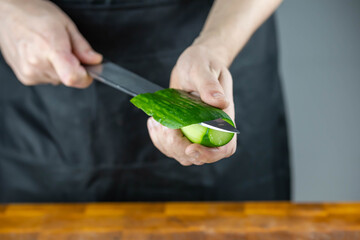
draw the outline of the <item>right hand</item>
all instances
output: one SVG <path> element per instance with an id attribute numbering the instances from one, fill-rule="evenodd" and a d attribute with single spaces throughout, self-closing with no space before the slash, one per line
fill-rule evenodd
<path id="1" fill-rule="evenodd" d="M 94 51 L 89 44 L 79 32 L 75 25 L 68 16 L 55 5 L 49 1 L 37 0 L 0 0 L 0 49 L 6 61 L 10 66 L 20 81 L 25 85 L 29 85 L 44 84 L 48 83 L 56 85 L 61 83 L 67 86 L 80 88 L 84 88 L 90 85 L 92 80 L 84 68 L 81 64 L 99 64 L 102 60 L 102 56 Z"/>

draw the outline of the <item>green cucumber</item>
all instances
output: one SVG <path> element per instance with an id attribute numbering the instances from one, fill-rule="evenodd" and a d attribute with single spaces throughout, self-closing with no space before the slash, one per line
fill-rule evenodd
<path id="1" fill-rule="evenodd" d="M 229 142 L 230 142 L 234 135 L 234 133 L 229 133 L 216 130 L 205 127 L 199 124 L 194 124 L 181 128 L 182 133 L 187 137 L 190 142 L 200 144 L 204 146 L 211 147 L 219 147 L 225 145 Z M 223 119 L 228 122 L 232 125 L 234 126 L 233 122 L 228 120 L 229 119 Z"/>
<path id="2" fill-rule="evenodd" d="M 153 117 L 157 121 L 168 128 L 175 129 L 181 129 L 184 135 L 192 142 L 201 144 L 210 147 L 216 147 L 224 145 L 230 141 L 234 134 L 232 133 L 228 133 L 206 128 L 198 124 L 202 122 L 221 118 L 233 125 L 234 125 L 230 117 L 226 113 L 219 109 L 211 106 L 203 102 L 199 98 L 188 93 L 182 90 L 168 88 L 152 93 L 139 94 L 130 100 L 134 105 L 144 111 L 148 115 Z"/>

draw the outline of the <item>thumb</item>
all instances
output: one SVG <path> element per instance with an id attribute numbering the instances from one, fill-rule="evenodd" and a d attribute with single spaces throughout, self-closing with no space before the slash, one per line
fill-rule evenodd
<path id="1" fill-rule="evenodd" d="M 194 79 L 193 80 L 199 93 L 202 100 L 203 101 L 208 104 L 221 109 L 225 109 L 229 105 L 229 101 L 225 95 L 224 90 L 219 81 L 220 72 L 218 75 L 215 71 L 211 72 L 210 68 L 201 67 L 194 75 Z"/>
<path id="2" fill-rule="evenodd" d="M 101 63 L 102 59 L 102 55 L 94 51 L 90 45 L 85 39 L 74 24 L 70 23 L 67 27 L 69 34 L 73 52 L 75 56 L 79 59 L 81 63 L 86 64 L 97 64 Z"/>

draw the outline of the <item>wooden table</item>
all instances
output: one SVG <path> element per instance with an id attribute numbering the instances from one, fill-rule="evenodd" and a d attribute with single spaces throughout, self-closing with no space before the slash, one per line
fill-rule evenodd
<path id="1" fill-rule="evenodd" d="M 0 205 L 0 240 L 17 239 L 23 240 L 34 239 L 44 240 L 53 239 L 79 240 L 87 239 L 116 240 L 155 239 L 153 240 L 171 239 L 222 240 L 241 239 L 252 240 L 259 239 L 263 240 L 274 239 L 313 239 L 360 240 L 360 203 L 352 203 L 334 204 L 330 203 L 318 204 L 293 204 L 286 202 L 277 202 L 215 203 L 112 203 L 90 204 L 45 204 L 23 205 Z"/>

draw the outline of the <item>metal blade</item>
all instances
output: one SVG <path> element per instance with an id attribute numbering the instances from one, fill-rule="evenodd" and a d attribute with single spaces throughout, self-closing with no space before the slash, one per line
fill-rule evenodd
<path id="1" fill-rule="evenodd" d="M 94 78 L 108 85 L 124 92 L 132 96 L 135 96 L 139 94 L 153 92 L 164 89 L 158 85 L 147 80 L 111 62 L 104 62 L 106 63 L 95 65 L 89 65 L 85 67 L 89 74 Z"/>
<path id="2" fill-rule="evenodd" d="M 96 65 L 88 65 L 84 67 L 92 77 L 97 80 L 101 82 L 119 90 L 133 96 L 144 93 L 152 93 L 157 91 L 163 89 L 162 87 L 145 79 L 126 69 L 125 69 L 118 65 L 108 61 L 104 62 L 104 63 Z M 206 127 L 220 131 L 234 133 L 239 133 L 238 130 L 228 123 L 221 119 L 215 119 L 217 120 L 207 121 L 200 124 Z"/>
<path id="3" fill-rule="evenodd" d="M 200 125 L 216 130 L 224 132 L 235 133 L 235 134 L 239 134 L 240 132 L 230 124 L 222 119 L 214 119 L 216 120 L 207 121 L 200 123 Z"/>

